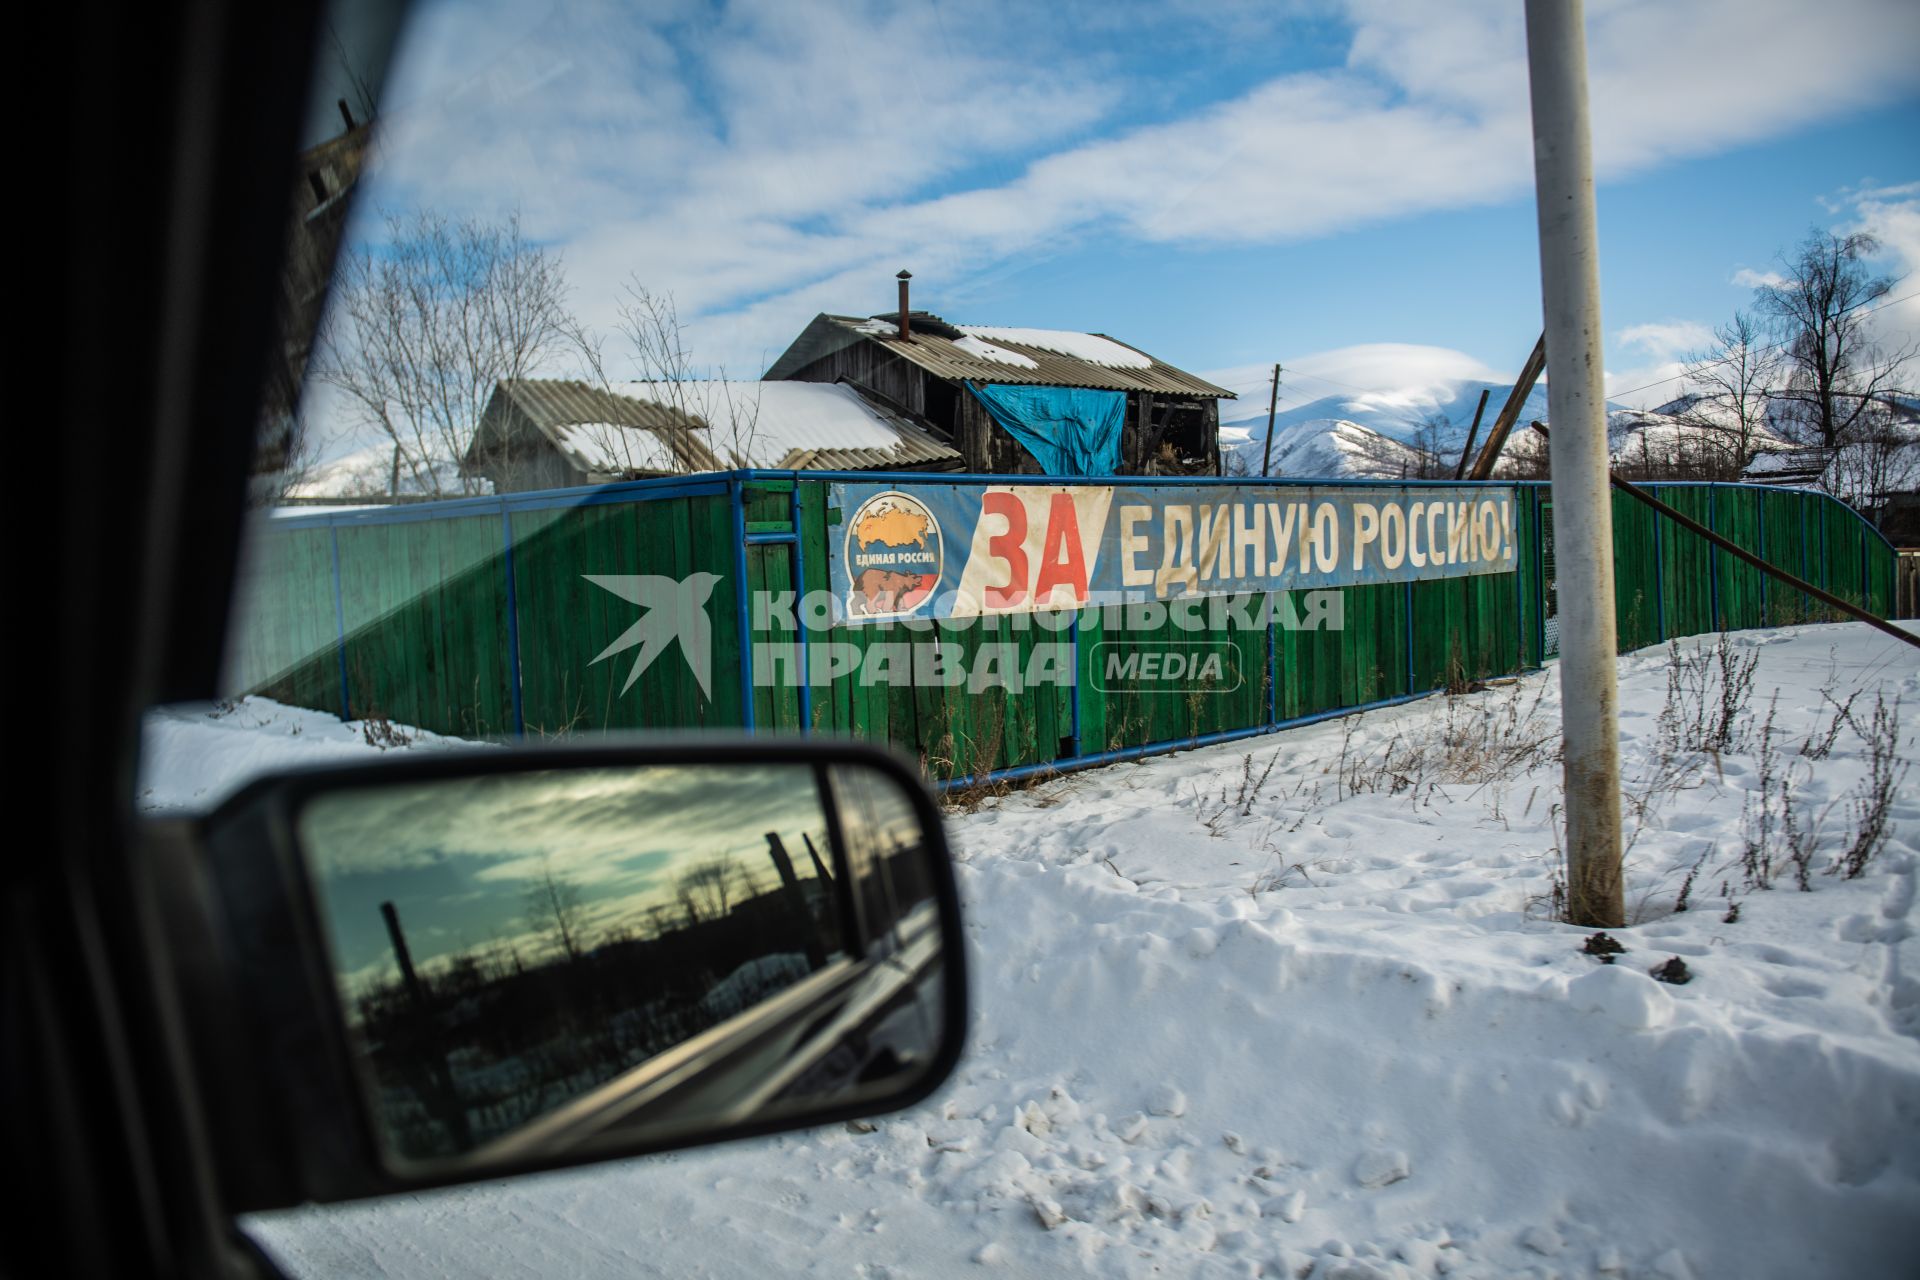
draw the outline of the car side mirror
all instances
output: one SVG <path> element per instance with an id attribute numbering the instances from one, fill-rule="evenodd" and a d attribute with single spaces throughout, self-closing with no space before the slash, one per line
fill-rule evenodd
<path id="1" fill-rule="evenodd" d="M 922 783 L 895 757 L 854 743 L 766 741 L 466 751 L 262 779 L 204 820 L 194 989 L 181 1002 L 195 1027 L 202 1083 L 224 1181 L 242 1211 L 342 1199 L 632 1155 L 885 1112 L 922 1100 L 948 1075 L 960 1051 L 967 1002 L 958 904 L 939 817 Z"/>

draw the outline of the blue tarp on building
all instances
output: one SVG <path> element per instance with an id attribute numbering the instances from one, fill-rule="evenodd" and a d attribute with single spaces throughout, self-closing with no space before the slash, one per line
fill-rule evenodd
<path id="1" fill-rule="evenodd" d="M 980 400 L 994 420 L 1034 455 L 1049 476 L 1108 476 L 1118 473 L 1126 405 L 1125 392 L 1049 386 L 987 384 L 982 387 L 968 381 L 967 388 Z"/>

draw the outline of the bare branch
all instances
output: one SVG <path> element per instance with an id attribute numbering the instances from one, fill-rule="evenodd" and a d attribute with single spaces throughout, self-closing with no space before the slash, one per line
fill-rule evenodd
<path id="1" fill-rule="evenodd" d="M 398 450 L 399 470 L 411 491 L 438 496 L 485 492 L 485 480 L 458 474 L 497 382 L 531 376 L 558 354 L 582 345 L 580 326 L 566 308 L 567 285 L 560 255 L 526 241 L 516 213 L 495 224 L 472 219 L 456 223 L 425 209 L 408 216 L 388 216 L 386 244 L 361 246 L 345 256 L 336 285 L 337 296 L 315 375 L 345 392 L 358 411 L 361 426 L 382 431 Z"/>

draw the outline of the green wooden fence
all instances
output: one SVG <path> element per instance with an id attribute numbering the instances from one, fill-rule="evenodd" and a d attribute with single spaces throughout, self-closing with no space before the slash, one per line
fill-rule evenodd
<path id="1" fill-rule="evenodd" d="M 753 592 L 827 591 L 827 543 L 842 514 L 830 507 L 830 481 L 889 477 L 740 472 L 272 520 L 252 542 L 229 664 L 229 687 L 354 719 L 377 717 L 453 735 L 546 737 L 607 730 L 696 728 L 852 734 L 888 742 L 920 760 L 936 781 L 1035 770 L 1230 738 L 1536 667 L 1549 657 L 1551 499 L 1545 485 L 1521 484 L 1515 573 L 1345 588 L 1341 630 L 1130 628 L 1098 609 L 1070 617 L 1006 616 L 952 628 L 929 624 L 835 628 L 830 639 L 863 656 L 873 646 L 934 639 L 967 671 L 985 645 L 1009 646 L 1022 670 L 1042 647 L 1075 673 L 1072 682 L 970 689 L 931 681 L 869 682 L 857 671 L 808 673 L 808 648 L 822 633 L 798 631 L 778 609 L 755 616 Z M 1614 495 L 1617 614 L 1622 650 L 1718 630 L 1836 620 L 1827 609 L 1618 493 Z M 1894 606 L 1895 551 L 1849 508 L 1819 493 L 1726 485 L 1647 485 L 1657 497 L 1801 577 L 1884 616 Z M 601 657 L 641 616 L 637 607 L 584 576 L 650 574 L 680 579 L 701 571 L 719 579 L 707 605 L 713 655 L 705 690 L 684 660 L 654 661 L 626 688 L 633 653 Z M 1095 655 L 1172 644 L 1229 652 L 1234 679 L 1182 692 L 1099 676 Z M 991 485 L 1005 478 L 901 475 L 892 480 Z M 763 668 L 802 679 L 773 685 L 753 679 L 756 652 Z"/>

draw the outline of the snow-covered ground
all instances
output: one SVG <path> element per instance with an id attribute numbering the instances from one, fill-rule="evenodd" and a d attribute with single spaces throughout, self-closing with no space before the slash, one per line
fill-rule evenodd
<path id="1" fill-rule="evenodd" d="M 136 806 L 147 812 L 208 810 L 252 778 L 274 770 L 374 761 L 380 751 L 473 745 L 402 726 L 341 722 L 337 717 L 260 698 L 244 698 L 209 709 L 163 708 L 150 713 L 144 725 L 141 775 L 136 788 Z"/>
<path id="2" fill-rule="evenodd" d="M 296 1275 L 376 1277 L 1092 1275 L 1386 1277 L 1889 1277 L 1913 1273 L 1920 1204 L 1920 963 L 1912 939 L 1920 816 L 1914 776 L 1894 785 L 1887 842 L 1857 880 L 1824 873 L 1851 839 L 1876 697 L 1905 699 L 1895 767 L 1919 755 L 1920 669 L 1911 650 L 1858 625 L 1735 634 L 1718 654 L 1709 640 L 1624 657 L 1622 733 L 1630 797 L 1626 953 L 1608 967 L 1580 952 L 1586 931 L 1554 922 L 1557 682 L 1554 674 L 1264 738 L 1077 774 L 992 800 L 950 819 L 970 935 L 975 1012 L 964 1064 L 931 1102 L 860 1133 L 846 1127 L 453 1191 L 257 1218 L 250 1228 Z M 230 785 L 221 771 L 367 748 L 335 722 L 250 701 L 215 724 L 182 714 L 155 722 L 147 802 L 186 803 Z M 1806 893 L 1784 861 L 1761 889 L 1740 863 L 1767 794 L 1782 857 L 1781 777 L 1802 830 L 1820 820 Z M 1752 661 L 1754 683 L 1717 754 L 1690 749 L 1718 724 L 1718 672 Z M 1647 970 L 1679 956 L 1693 975 L 1688 985 L 1656 984 Z"/>

